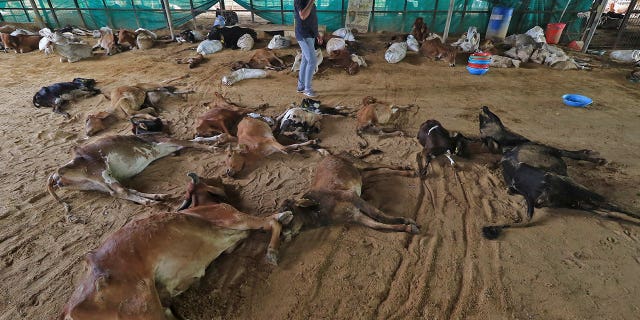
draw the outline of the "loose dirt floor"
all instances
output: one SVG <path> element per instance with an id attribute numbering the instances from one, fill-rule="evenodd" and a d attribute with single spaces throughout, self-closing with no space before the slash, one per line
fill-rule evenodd
<path id="1" fill-rule="evenodd" d="M 640 226 L 574 210 L 536 209 L 535 226 L 507 231 L 498 241 L 484 240 L 480 231 L 486 224 L 511 222 L 526 217 L 523 197 L 507 194 L 500 170 L 485 157 L 479 155 L 452 168 L 444 158 L 435 161 L 426 180 L 390 176 L 366 182 L 363 197 L 389 214 L 414 218 L 422 228 L 418 235 L 381 232 L 356 225 L 336 225 L 308 230 L 282 246 L 277 268 L 263 261 L 268 234 L 256 232 L 235 251 L 214 261 L 201 281 L 173 301 L 177 312 L 188 319 L 637 319 L 640 312 L 638 271 L 640 267 Z M 223 175 L 223 152 L 188 151 L 156 161 L 126 185 L 143 192 L 168 193 L 173 197 L 163 204 L 145 207 L 98 192 L 58 191 L 84 223 L 67 222 L 64 209 L 47 194 L 44 183 L 53 170 L 71 159 L 73 148 L 111 134 L 130 134 L 126 122 L 87 140 L 83 130 L 86 114 L 109 109 L 109 101 L 100 95 L 71 103 L 67 108 L 72 117 L 68 120 L 48 109 L 33 108 L 32 95 L 43 86 L 80 77 L 94 78 L 105 93 L 120 85 L 160 81 L 188 74 L 188 78 L 171 83 L 179 88 L 195 90 L 186 101 L 172 98 L 163 103 L 160 115 L 171 122 L 172 135 L 184 139 L 193 138 L 195 118 L 207 110 L 206 104 L 218 91 L 237 104 L 251 108 L 269 104 L 261 113 L 275 116 L 303 97 L 295 92 L 296 73 L 269 71 L 266 79 L 245 80 L 230 87 L 221 85 L 221 77 L 230 72 L 230 62 L 248 59 L 251 53 L 224 49 L 195 69 L 175 63 L 174 58 L 193 54 L 188 45 L 169 44 L 146 51 L 134 51 L 67 64 L 40 53 L 0 54 L 0 66 L 4 75 L 0 92 L 0 265 L 0 319 L 50 319 L 56 317 L 85 272 L 84 255 L 125 224 L 135 219 L 172 210 L 179 204 L 191 171 L 207 177 Z M 626 208 L 640 212 L 640 94 L 637 85 L 625 80 L 628 69 L 616 67 L 582 71 L 559 71 L 529 64 L 519 69 L 492 69 L 484 76 L 468 75 L 462 56 L 455 68 L 410 53 L 403 62 L 392 65 L 384 62 L 383 34 L 364 36 L 362 52 L 370 65 L 353 77 L 338 69 L 323 70 L 313 79 L 323 105 L 358 108 L 363 97 L 371 94 L 383 102 L 414 106 L 398 117 L 395 124 L 407 132 L 407 136 L 382 139 L 367 135 L 370 145 L 384 152 L 367 160 L 416 167 L 416 155 L 421 149 L 415 137 L 421 122 L 436 118 L 450 130 L 478 136 L 478 114 L 482 105 L 490 106 L 509 128 L 535 141 L 566 149 L 594 149 L 610 162 L 603 166 L 569 160 L 569 176 Z M 252 171 L 225 182 L 238 188 L 241 200 L 235 205 L 245 212 L 261 216 L 275 212 L 285 199 L 298 197 L 306 191 L 321 155 L 311 152 L 269 156 Z M 326 117 L 319 137 L 330 152 L 359 151 L 353 117 Z M 586 109 L 564 106 L 560 97 L 566 93 L 583 93 L 596 101 Z M 282 56 L 296 54 L 294 49 L 277 51 Z"/>

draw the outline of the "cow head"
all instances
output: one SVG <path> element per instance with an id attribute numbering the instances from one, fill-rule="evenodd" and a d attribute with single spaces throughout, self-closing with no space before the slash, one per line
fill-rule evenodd
<path id="1" fill-rule="evenodd" d="M 45 107 L 52 107 L 52 98 L 54 98 L 48 87 L 43 87 L 34 95 L 33 100 L 33 104 L 36 108 Z"/>
<path id="2" fill-rule="evenodd" d="M 504 126 L 499 117 L 492 112 L 491 112 L 487 106 L 483 106 L 479 115 L 479 122 L 481 133 L 484 127 L 485 128 L 491 126 L 497 126 L 500 128 L 504 128 Z"/>
<path id="3" fill-rule="evenodd" d="M 235 177 L 238 173 L 242 171 L 245 166 L 246 161 L 247 151 L 246 145 L 241 144 L 235 149 L 229 146 L 226 151 L 226 158 L 225 162 L 226 166 L 226 175 L 230 177 Z"/>
<path id="4" fill-rule="evenodd" d="M 161 132 L 165 131 L 165 127 L 164 124 L 160 118 L 151 119 L 145 118 L 139 118 L 134 116 L 129 120 L 132 124 L 132 133 L 135 135 L 150 133 L 154 133 Z"/>
<path id="5" fill-rule="evenodd" d="M 81 87 L 89 88 L 93 88 L 96 84 L 96 80 L 95 79 L 85 78 L 74 78 L 71 82 Z"/>
<path id="6" fill-rule="evenodd" d="M 202 205 L 225 202 L 227 202 L 229 197 L 225 191 L 225 187 L 222 181 L 219 177 L 212 179 L 205 179 L 200 177 L 194 173 L 189 173 L 188 175 L 191 179 L 186 192 L 183 203 L 177 210 L 178 211 L 188 208 L 192 205 L 195 207 Z"/>
<path id="7" fill-rule="evenodd" d="M 281 235 L 287 241 L 298 235 L 305 226 L 309 227 L 317 225 L 320 208 L 320 204 L 306 194 L 302 197 L 297 199 L 286 199 L 280 207 L 279 212 L 290 211 L 293 213 L 293 220 L 288 224 L 284 226 Z"/>
<path id="8" fill-rule="evenodd" d="M 180 36 L 186 41 L 190 43 L 195 43 L 196 41 L 195 35 L 194 34 L 192 30 L 188 29 L 180 33 Z"/>
<path id="9" fill-rule="evenodd" d="M 101 131 L 109 127 L 110 123 L 109 123 L 113 115 L 107 112 L 100 112 L 96 114 L 88 114 L 85 124 L 85 132 L 87 136 L 92 136 Z"/>
<path id="10" fill-rule="evenodd" d="M 87 268 L 86 276 L 81 283 L 76 289 L 67 303 L 58 319 L 64 320 L 91 319 L 115 319 L 120 317 L 117 311 L 127 307 L 121 302 L 126 301 L 130 303 L 145 303 L 145 300 L 152 299 L 148 294 L 139 294 L 135 290 L 131 291 L 131 285 L 126 283 L 118 283 L 109 275 L 108 271 L 102 270 L 94 266 L 93 260 L 93 253 L 86 254 Z M 152 286 L 153 284 L 142 282 L 136 286 Z M 139 292 L 147 292 L 144 289 Z"/>

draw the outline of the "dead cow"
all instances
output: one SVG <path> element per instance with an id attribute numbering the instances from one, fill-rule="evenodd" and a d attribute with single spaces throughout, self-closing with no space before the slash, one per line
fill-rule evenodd
<path id="1" fill-rule="evenodd" d="M 85 124 L 85 133 L 89 136 L 95 135 L 99 132 L 108 128 L 119 119 L 128 119 L 133 116 L 140 117 L 145 117 L 149 119 L 154 119 L 152 115 L 157 112 L 156 108 L 161 100 L 166 97 L 180 95 L 188 93 L 188 91 L 178 91 L 175 87 L 156 84 L 144 83 L 140 83 L 133 86 L 123 86 L 113 89 L 110 96 L 111 104 L 111 110 L 88 115 Z"/>
<path id="2" fill-rule="evenodd" d="M 66 82 L 56 83 L 46 87 L 42 87 L 34 96 L 32 102 L 36 108 L 47 107 L 51 107 L 55 113 L 61 114 L 66 117 L 70 117 L 67 112 L 62 111 L 62 107 L 69 101 L 82 97 L 95 95 L 101 92 L 100 90 L 95 88 L 96 81 L 94 79 L 80 78 L 76 78 L 71 82 Z"/>
<path id="3" fill-rule="evenodd" d="M 426 175 L 431 160 L 437 156 L 444 155 L 448 158 L 452 166 L 456 164 L 452 157 L 454 155 L 467 157 L 466 147 L 470 140 L 457 132 L 451 133 L 443 127 L 441 123 L 436 120 L 430 119 L 423 123 L 420 127 L 417 138 L 423 149 L 418 156 L 419 171 L 422 177 Z M 423 159 L 425 162 L 423 166 Z"/>
<path id="4" fill-rule="evenodd" d="M 43 38 L 39 35 L 21 34 L 13 35 L 2 33 L 0 33 L 0 37 L 2 40 L 4 46 L 4 50 L 6 53 L 8 49 L 13 49 L 17 53 L 25 53 L 34 51 L 39 49 L 39 42 Z"/>
<path id="5" fill-rule="evenodd" d="M 128 189 L 121 185 L 120 181 L 134 176 L 143 171 L 151 162 L 174 153 L 184 148 L 190 147 L 202 149 L 211 150 L 211 148 L 194 142 L 177 140 L 158 134 L 148 134 L 139 136 L 110 136 L 102 138 L 94 142 L 75 149 L 73 158 L 70 162 L 59 168 L 49 176 L 47 186 L 49 193 L 69 211 L 69 206 L 56 195 L 54 187 L 78 190 L 93 190 L 108 193 L 113 196 L 146 205 L 153 204 L 165 198 L 165 194 L 155 194 L 143 193 L 132 189 Z"/>
<path id="6" fill-rule="evenodd" d="M 503 149 L 513 147 L 530 141 L 530 140 L 518 134 L 511 131 L 504 126 L 500 119 L 495 114 L 491 112 L 487 106 L 483 106 L 479 115 L 479 122 L 481 139 L 482 139 L 489 149 L 496 153 L 502 153 Z"/>
<path id="7" fill-rule="evenodd" d="M 279 212 L 263 218 L 241 212 L 225 202 L 226 198 L 221 185 L 208 186 L 194 174 L 190 174 L 194 181 L 189 185 L 188 199 L 194 198 L 194 207 L 180 211 L 153 215 L 129 223 L 108 237 L 101 246 L 86 255 L 86 276 L 79 284 L 64 307 L 59 319 L 93 319 L 97 320 L 118 319 L 176 319 L 170 310 L 171 298 L 184 292 L 198 279 L 203 276 L 207 267 L 222 253 L 231 252 L 238 243 L 249 236 L 251 230 L 270 231 L 271 235 L 266 257 L 269 263 L 276 264 L 280 233 L 283 225 L 292 220 L 292 212 Z M 208 190 L 216 190 L 214 195 Z"/>
<path id="8" fill-rule="evenodd" d="M 448 62 L 450 67 L 454 67 L 457 54 L 458 48 L 444 44 L 440 39 L 436 38 L 435 39 L 425 40 L 422 44 L 420 48 L 420 53 L 424 56 L 431 59 L 436 60 L 442 59 L 447 62 Z"/>
<path id="9" fill-rule="evenodd" d="M 421 17 L 417 17 L 414 22 L 413 26 L 412 27 L 411 33 L 418 42 L 422 42 L 426 39 L 429 34 L 429 32 L 428 28 L 424 22 L 424 19 Z"/>
<path id="10" fill-rule="evenodd" d="M 216 92 L 213 100 L 210 105 L 211 109 L 202 115 L 198 117 L 196 124 L 196 137 L 209 137 L 217 134 L 224 133 L 235 136 L 237 131 L 237 125 L 250 110 L 239 106 L 232 103 L 223 97 L 220 93 Z"/>
<path id="11" fill-rule="evenodd" d="M 332 67 L 344 69 L 350 75 L 354 75 L 358 73 L 360 66 L 358 62 L 353 60 L 352 55 L 348 49 L 344 48 L 344 49 L 332 51 L 328 58 L 328 60 L 331 64 Z"/>
<path id="12" fill-rule="evenodd" d="M 251 58 L 248 62 L 239 61 L 234 63 L 232 66 L 232 70 L 237 70 L 242 68 L 257 69 L 269 69 L 279 71 L 285 69 L 286 65 L 283 60 L 276 55 L 272 49 L 265 48 L 255 50 L 255 51 Z"/>
<path id="13" fill-rule="evenodd" d="M 241 172 L 248 163 L 258 160 L 278 152 L 286 154 L 290 151 L 297 149 L 303 146 L 316 144 L 316 140 L 311 140 L 306 142 L 285 146 L 277 142 L 273 135 L 272 130 L 267 123 L 261 120 L 246 117 L 239 122 L 238 127 L 238 142 L 239 148 L 236 150 L 229 148 L 227 152 L 226 166 L 227 164 L 226 174 L 231 177 Z"/>
<path id="14" fill-rule="evenodd" d="M 133 31 L 124 29 L 120 29 L 118 33 L 118 45 L 121 47 L 126 47 L 130 50 L 136 48 L 137 48 L 136 38 L 136 34 Z"/>
<path id="15" fill-rule="evenodd" d="M 486 145 L 492 152 L 499 153 L 503 153 L 515 147 L 520 147 L 516 152 L 518 159 L 531 165 L 547 170 L 551 170 L 559 174 L 566 175 L 566 166 L 560 157 L 565 157 L 577 160 L 582 160 L 592 162 L 598 164 L 605 164 L 605 159 L 596 157 L 596 153 L 591 150 L 584 149 L 575 151 L 560 149 L 532 142 L 528 139 L 518 134 L 511 131 L 504 126 L 499 117 L 490 111 L 488 107 L 483 106 L 479 116 L 480 130 L 481 138 Z M 544 159 L 540 158 L 544 155 Z"/>
<path id="16" fill-rule="evenodd" d="M 183 58 L 176 58 L 176 63 L 179 64 L 188 64 L 190 68 L 194 68 L 204 61 L 204 56 L 201 54 L 195 54 L 197 55 Z"/>
<path id="17" fill-rule="evenodd" d="M 517 148 L 512 150 L 505 152 L 502 160 L 503 176 L 510 193 L 520 194 L 525 198 L 527 206 L 527 219 L 524 223 L 499 225 L 483 227 L 482 232 L 484 237 L 490 239 L 496 239 L 504 228 L 529 226 L 532 219 L 535 207 L 569 208 L 589 211 L 602 210 L 620 213 L 635 219 L 640 219 L 640 214 L 625 210 L 609 202 L 602 196 L 577 183 L 568 177 L 551 171 L 535 167 L 526 163 L 522 162 L 522 150 Z M 538 157 L 547 158 L 543 153 Z"/>
<path id="18" fill-rule="evenodd" d="M 357 124 L 357 134 L 364 142 L 359 143 L 361 149 L 368 146 L 368 142 L 363 138 L 362 133 L 373 133 L 379 135 L 380 137 L 403 136 L 404 134 L 400 129 L 392 128 L 394 127 L 384 126 L 391 124 L 398 111 L 410 107 L 408 106 L 403 106 L 383 104 L 370 96 L 368 96 L 363 99 L 363 105 L 356 114 Z"/>
<path id="19" fill-rule="evenodd" d="M 103 27 L 95 32 L 99 37 L 98 42 L 94 45 L 93 50 L 101 48 L 105 50 L 105 55 L 109 56 L 110 55 L 117 53 L 117 39 L 113 32 L 113 30 L 108 27 Z"/>
<path id="20" fill-rule="evenodd" d="M 357 223 L 374 229 L 412 233 L 419 233 L 419 228 L 415 221 L 409 218 L 389 216 L 361 198 L 363 181 L 373 176 L 383 174 L 396 174 L 404 176 L 414 176 L 414 172 L 409 168 L 370 164 L 350 155 L 344 154 L 340 156 L 326 156 L 318 163 L 315 175 L 310 190 L 299 199 L 285 201 L 282 209 L 294 211 L 294 220 L 291 225 L 291 230 L 284 231 L 293 235 L 298 233 L 302 227 L 322 226 L 335 223 Z"/>

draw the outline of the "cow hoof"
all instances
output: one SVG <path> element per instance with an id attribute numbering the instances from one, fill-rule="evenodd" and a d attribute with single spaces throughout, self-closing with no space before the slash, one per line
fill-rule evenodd
<path id="1" fill-rule="evenodd" d="M 417 224 L 413 219 L 407 218 L 402 218 L 403 220 L 403 224 L 410 225 L 417 225 Z"/>
<path id="2" fill-rule="evenodd" d="M 276 217 L 277 221 L 285 225 L 289 224 L 293 219 L 293 213 L 290 211 L 283 211 L 285 212 L 278 213 Z"/>
<path id="3" fill-rule="evenodd" d="M 278 256 L 277 258 L 278 253 L 277 250 L 273 249 L 268 249 L 267 253 L 265 258 L 266 258 L 267 263 L 272 264 L 270 265 L 277 266 L 278 264 Z"/>
<path id="4" fill-rule="evenodd" d="M 501 233 L 502 229 L 501 227 L 497 226 L 490 226 L 488 227 L 483 227 L 482 230 L 483 237 L 490 240 L 494 240 L 498 238 Z"/>
<path id="5" fill-rule="evenodd" d="M 171 195 L 167 194 L 154 194 L 152 198 L 154 200 L 166 200 Z"/>
<path id="6" fill-rule="evenodd" d="M 420 233 L 419 227 L 415 224 L 411 224 L 406 226 L 406 232 L 412 234 L 416 234 Z"/>

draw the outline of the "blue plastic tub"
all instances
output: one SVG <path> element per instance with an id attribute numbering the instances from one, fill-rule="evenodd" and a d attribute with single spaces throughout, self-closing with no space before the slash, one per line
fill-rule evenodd
<path id="1" fill-rule="evenodd" d="M 489 70 L 490 69 L 480 69 L 467 66 L 466 68 L 469 72 L 470 74 L 475 75 L 482 75 L 486 74 Z"/>
<path id="2" fill-rule="evenodd" d="M 562 96 L 564 103 L 569 106 L 576 107 L 585 107 L 593 102 L 593 100 L 592 99 L 582 95 L 574 94 L 566 94 Z"/>
<path id="3" fill-rule="evenodd" d="M 481 60 L 471 59 L 471 58 L 467 61 L 470 63 L 486 65 L 488 65 L 493 61 L 489 60 Z"/>

